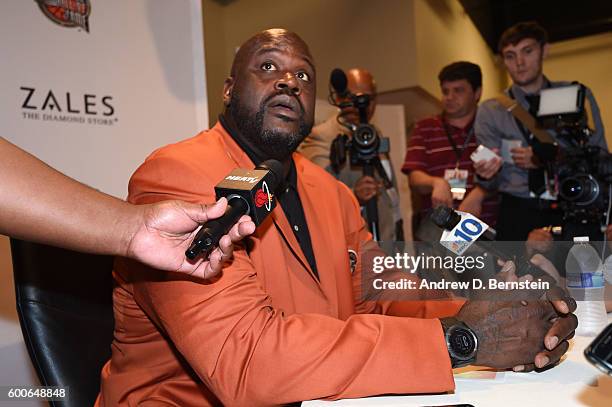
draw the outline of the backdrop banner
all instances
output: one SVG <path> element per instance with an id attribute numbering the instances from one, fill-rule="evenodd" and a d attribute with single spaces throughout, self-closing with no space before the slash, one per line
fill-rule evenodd
<path id="1" fill-rule="evenodd" d="M 126 198 L 128 178 L 149 153 L 162 146 L 191 136 L 208 127 L 201 4 L 199 0 L 180 1 L 118 0 L 3 0 L 0 5 L 0 135 L 35 155 L 57 169 L 87 184 L 118 197 Z"/>

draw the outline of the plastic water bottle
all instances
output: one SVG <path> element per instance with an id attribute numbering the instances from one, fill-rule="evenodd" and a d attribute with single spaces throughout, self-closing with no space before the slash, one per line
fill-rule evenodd
<path id="1" fill-rule="evenodd" d="M 578 326 L 576 333 L 583 336 L 596 336 L 607 324 L 607 315 L 604 300 L 605 285 L 602 262 L 597 252 L 589 243 L 588 237 L 575 237 L 573 246 L 569 252 L 566 262 L 566 276 L 569 293 L 577 300 L 577 307 L 576 314 L 578 318 Z"/>

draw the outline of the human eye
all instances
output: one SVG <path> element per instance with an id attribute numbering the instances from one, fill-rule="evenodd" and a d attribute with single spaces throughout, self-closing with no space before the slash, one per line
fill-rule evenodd
<path id="1" fill-rule="evenodd" d="M 268 61 L 262 63 L 260 67 L 262 70 L 267 71 L 276 71 L 277 69 L 277 68 L 272 62 Z"/>
<path id="2" fill-rule="evenodd" d="M 297 73 L 296 76 L 298 79 L 308 82 L 312 79 L 311 78 L 309 74 L 303 71 L 301 71 Z"/>

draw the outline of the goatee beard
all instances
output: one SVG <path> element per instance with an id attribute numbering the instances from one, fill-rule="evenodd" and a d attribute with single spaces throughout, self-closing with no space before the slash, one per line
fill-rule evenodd
<path id="1" fill-rule="evenodd" d="M 312 128 L 312 124 L 305 121 L 303 111 L 299 118 L 299 126 L 297 132 L 285 132 L 274 129 L 263 129 L 263 124 L 266 106 L 267 101 L 278 94 L 272 95 L 264 100 L 260 105 L 258 110 L 254 115 L 240 103 L 240 95 L 234 90 L 230 102 L 228 111 L 241 135 L 248 140 L 251 145 L 256 146 L 259 151 L 265 156 L 264 159 L 275 159 L 280 161 L 284 161 L 296 150 L 299 145 L 310 132 Z"/>

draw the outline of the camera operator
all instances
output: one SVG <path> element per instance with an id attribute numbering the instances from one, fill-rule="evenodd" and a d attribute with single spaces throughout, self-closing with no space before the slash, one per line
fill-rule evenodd
<path id="1" fill-rule="evenodd" d="M 374 114 L 376 106 L 376 85 L 372 74 L 363 68 L 351 68 L 346 73 L 346 91 L 344 95 L 333 90 L 333 83 L 331 87 L 330 102 L 339 107 L 338 111 L 324 122 L 314 127 L 311 133 L 301 144 L 297 150 L 316 164 L 324 168 L 335 177 L 352 189 L 362 207 L 362 214 L 368 222 L 364 207 L 372 199 L 377 198 L 379 236 L 378 241 L 403 241 L 403 228 L 395 177 L 388 154 L 380 153 L 378 158 L 391 185 L 386 189 L 380 174 L 375 170 L 374 176 L 364 175 L 362 165 L 352 165 L 349 159 L 338 163 L 336 149 L 340 140 L 335 141 L 339 135 L 346 135 L 349 139 L 353 136 L 350 128 L 360 124 L 360 117 L 358 108 L 351 101 L 351 96 L 365 96 L 370 97 L 366 112 L 368 124 Z M 335 158 L 330 161 L 330 155 Z"/>
<path id="2" fill-rule="evenodd" d="M 482 75 L 480 67 L 476 64 L 464 61 L 458 61 L 445 66 L 438 75 L 442 96 L 443 112 L 439 115 L 423 119 L 416 123 L 407 150 L 402 170 L 408 176 L 413 191 L 424 195 L 425 199 L 419 215 L 422 219 L 428 209 L 442 205 L 454 207 L 479 217 L 489 225 L 494 226 L 497 218 L 498 200 L 496 195 L 486 198 L 487 191 L 473 184 L 475 171 L 488 167 L 497 168 L 499 158 L 473 164 L 470 157 L 478 145 L 474 132 L 473 124 L 482 90 Z M 451 192 L 451 184 L 455 188 L 455 192 Z M 473 208 L 471 202 L 478 203 Z"/>
<path id="3" fill-rule="evenodd" d="M 556 174 L 547 171 L 547 164 L 555 160 L 558 154 L 557 147 L 562 151 L 568 147 L 568 142 L 551 130 L 545 130 L 554 140 L 554 144 L 543 143 L 529 130 L 525 120 L 520 120 L 508 105 L 508 101 L 517 106 L 514 110 L 518 111 L 520 107 L 533 116 L 539 104 L 539 94 L 542 89 L 566 86 L 569 82 L 553 82 L 544 76 L 542 66 L 548 51 L 547 32 L 536 22 L 523 22 L 512 26 L 503 33 L 499 42 L 498 49 L 504 64 L 513 82 L 512 86 L 505 91 L 505 95 L 485 101 L 479 108 L 475 123 L 475 130 L 478 142 L 490 148 L 508 148 L 513 163 L 505 161 L 495 176 L 488 180 L 480 179 L 478 184 L 487 189 L 495 189 L 502 193 L 497 229 L 497 239 L 509 241 L 525 241 L 530 231 L 547 225 L 562 225 L 563 214 L 554 203 L 556 198 L 550 189 L 548 180 L 554 180 Z M 590 103 L 595 129 L 587 144 L 600 147 L 607 151 L 602 122 L 597 104 L 590 90 L 586 88 L 586 97 Z"/>

